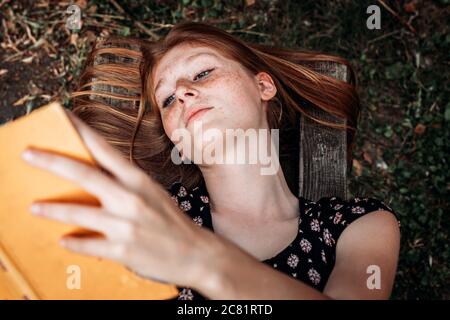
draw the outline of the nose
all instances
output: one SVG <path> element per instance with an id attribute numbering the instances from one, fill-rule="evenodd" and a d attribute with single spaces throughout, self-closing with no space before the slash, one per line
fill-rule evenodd
<path id="1" fill-rule="evenodd" d="M 178 100 L 183 104 L 184 104 L 191 99 L 195 99 L 198 95 L 198 90 L 188 84 L 180 84 L 176 90 L 175 94 Z"/>

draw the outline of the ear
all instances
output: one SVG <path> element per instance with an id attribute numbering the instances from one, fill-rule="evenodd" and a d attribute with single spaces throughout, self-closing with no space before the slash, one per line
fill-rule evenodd
<path id="1" fill-rule="evenodd" d="M 276 87 L 272 78 L 268 73 L 264 72 L 259 72 L 255 77 L 262 101 L 268 101 L 274 97 L 276 95 L 277 91 Z"/>

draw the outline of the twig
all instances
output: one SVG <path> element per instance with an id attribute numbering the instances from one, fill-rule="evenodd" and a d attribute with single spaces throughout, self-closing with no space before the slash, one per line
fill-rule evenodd
<path id="1" fill-rule="evenodd" d="M 387 34 L 385 34 L 381 36 L 380 36 L 368 41 L 368 44 L 370 44 L 386 38 L 391 36 L 400 32 L 400 30 L 396 30 Z"/>
<path id="2" fill-rule="evenodd" d="M 337 27 L 339 25 L 335 24 L 334 26 L 329 29 L 325 32 L 321 33 L 317 33 L 310 36 L 307 40 L 310 41 L 313 39 L 324 37 L 332 37 L 332 34 Z"/>
<path id="3" fill-rule="evenodd" d="M 140 29 L 145 33 L 149 35 L 152 39 L 156 41 L 159 40 L 159 36 L 157 35 L 146 27 L 141 23 L 137 21 L 128 13 L 114 0 L 110 0 L 111 4 L 121 13 L 128 16 L 133 21 L 134 25 Z"/>
<path id="4" fill-rule="evenodd" d="M 244 29 L 232 30 L 233 29 L 226 30 L 227 32 L 232 33 L 237 33 L 235 32 L 243 33 L 260 36 L 263 37 L 270 37 L 271 35 L 264 33 L 253 31 L 249 30 L 252 28 L 256 26 L 256 24 L 252 24 L 254 25 L 248 26 L 248 27 Z"/>
<path id="5" fill-rule="evenodd" d="M 398 19 L 400 23 L 401 23 L 405 26 L 412 32 L 416 35 L 417 35 L 417 32 L 414 27 L 412 27 L 409 23 L 404 21 L 399 15 L 382 0 L 377 0 L 384 8 L 396 18 Z"/>
<path id="6" fill-rule="evenodd" d="M 171 28 L 175 26 L 172 24 L 164 24 L 148 21 L 143 21 L 143 23 L 145 23 L 149 24 L 153 26 L 155 26 L 161 29 L 162 28 Z"/>
<path id="7" fill-rule="evenodd" d="M 227 30 L 227 32 L 234 33 L 244 33 L 248 34 L 255 35 L 263 37 L 270 37 L 270 35 L 263 33 L 258 32 L 250 31 L 243 29 L 245 30 Z"/>
<path id="8" fill-rule="evenodd" d="M 109 18 L 114 19 L 125 20 L 126 18 L 122 16 L 111 15 L 101 14 L 93 13 L 95 14 L 90 14 L 90 16 L 94 17 Z"/>
<path id="9" fill-rule="evenodd" d="M 85 19 L 84 21 L 84 25 L 87 26 L 91 26 L 110 29 L 122 30 L 122 26 L 111 24 L 101 23 L 95 20 L 89 19 Z"/>

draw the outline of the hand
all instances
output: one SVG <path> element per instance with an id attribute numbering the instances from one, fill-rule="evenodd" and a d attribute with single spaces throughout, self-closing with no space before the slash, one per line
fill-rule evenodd
<path id="1" fill-rule="evenodd" d="M 32 212 L 40 216 L 79 226 L 103 233 L 105 238 L 84 238 L 64 237 L 61 244 L 75 252 L 113 260 L 123 264 L 142 276 L 182 286 L 196 287 L 201 276 L 205 276 L 208 263 L 214 260 L 211 256 L 213 252 L 213 243 L 220 241 L 213 233 L 198 226 L 182 212 L 164 189 L 141 170 L 129 162 L 102 137 L 68 110 L 67 113 L 96 162 L 103 168 L 94 167 L 71 158 L 62 156 L 51 152 L 28 148 L 23 155 L 29 164 L 46 170 L 77 183 L 88 192 L 97 197 L 101 204 L 100 207 L 87 206 L 71 203 L 41 202 L 32 204 Z M 102 168 L 111 174 L 102 172 Z"/>

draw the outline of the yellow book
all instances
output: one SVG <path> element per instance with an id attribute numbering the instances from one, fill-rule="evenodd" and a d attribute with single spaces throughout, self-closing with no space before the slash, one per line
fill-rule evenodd
<path id="1" fill-rule="evenodd" d="M 55 102 L 34 111 L 27 115 L 0 127 L 0 299 L 172 299 L 179 293 L 175 285 L 161 283 L 140 277 L 121 264 L 108 260 L 74 253 L 60 246 L 58 241 L 62 236 L 80 229 L 78 227 L 47 219 L 33 216 L 29 210 L 31 203 L 37 200 L 66 201 L 99 206 L 97 199 L 83 190 L 75 183 L 44 170 L 28 165 L 21 157 L 21 153 L 29 146 L 50 150 L 96 165 L 94 160 L 60 104 Z"/>

